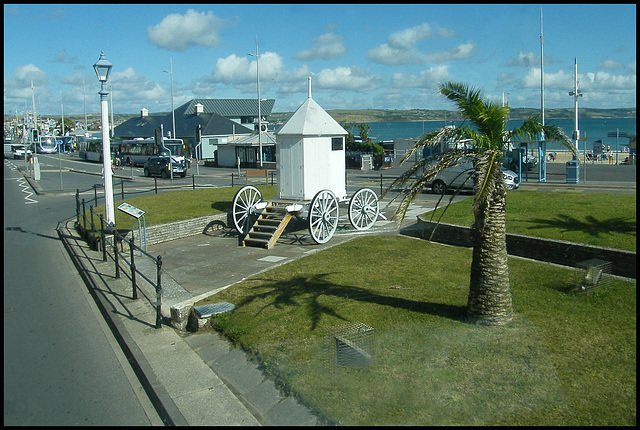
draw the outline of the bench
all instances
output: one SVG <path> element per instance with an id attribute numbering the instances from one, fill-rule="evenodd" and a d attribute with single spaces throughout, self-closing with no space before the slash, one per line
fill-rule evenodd
<path id="1" fill-rule="evenodd" d="M 248 185 L 248 178 L 251 177 L 257 177 L 259 178 L 264 177 L 265 179 L 265 185 L 268 185 L 268 171 L 265 169 L 248 169 L 246 170 L 245 185 Z"/>

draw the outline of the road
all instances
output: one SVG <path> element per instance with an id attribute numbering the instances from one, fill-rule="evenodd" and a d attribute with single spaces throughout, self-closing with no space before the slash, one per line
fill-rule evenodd
<path id="1" fill-rule="evenodd" d="M 163 425 L 161 421 L 83 283 L 55 231 L 57 224 L 73 215 L 74 197 L 65 195 L 36 195 L 12 163 L 4 162 L 4 425 Z"/>

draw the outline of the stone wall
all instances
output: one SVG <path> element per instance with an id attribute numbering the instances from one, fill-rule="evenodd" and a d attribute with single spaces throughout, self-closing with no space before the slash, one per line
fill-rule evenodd
<path id="1" fill-rule="evenodd" d="M 514 234 L 506 234 L 506 244 L 508 254 L 571 267 L 575 267 L 577 263 L 596 258 L 612 262 L 612 274 L 629 278 L 636 279 L 636 253 L 608 248 L 595 246 L 585 245 L 564 241 L 539 238 Z M 455 246 L 473 247 L 471 228 L 443 223 L 439 223 L 435 231 L 432 241 Z M 419 216 L 417 217 L 419 238 L 428 239 L 437 223 L 428 221 Z"/>
<path id="2" fill-rule="evenodd" d="M 146 235 L 147 245 L 151 245 L 181 238 L 205 233 L 207 229 L 212 228 L 227 227 L 227 213 L 220 214 L 210 215 L 166 224 L 156 225 L 146 228 Z M 138 229 L 133 229 L 136 242 L 139 240 L 138 235 Z M 125 239 L 129 239 L 129 234 Z"/>

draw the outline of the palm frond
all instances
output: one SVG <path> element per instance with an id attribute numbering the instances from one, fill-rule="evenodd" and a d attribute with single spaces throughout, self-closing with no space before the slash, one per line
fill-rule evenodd
<path id="1" fill-rule="evenodd" d="M 459 110 L 477 127 L 479 134 L 484 135 L 486 138 L 478 142 L 479 147 L 486 150 L 502 147 L 504 138 L 503 133 L 507 124 L 509 108 L 496 103 L 486 102 L 482 99 L 481 91 L 470 87 L 464 83 L 446 82 L 440 86 L 440 92 L 450 100 L 455 102 Z"/>
<path id="2" fill-rule="evenodd" d="M 557 126 L 548 126 L 546 125 L 543 127 L 545 139 L 548 141 L 552 141 L 560 144 L 569 150 L 572 154 L 574 158 L 578 157 L 577 151 L 573 141 Z"/>

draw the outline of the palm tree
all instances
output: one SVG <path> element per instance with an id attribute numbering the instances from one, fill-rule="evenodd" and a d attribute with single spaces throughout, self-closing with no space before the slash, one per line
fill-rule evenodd
<path id="1" fill-rule="evenodd" d="M 534 141 L 539 136 L 545 136 L 548 141 L 558 142 L 569 149 L 576 157 L 576 152 L 570 139 L 556 126 L 543 126 L 535 117 L 525 120 L 522 126 L 511 131 L 507 130 L 509 108 L 483 100 L 481 92 L 461 83 L 447 82 L 440 86 L 440 93 L 456 104 L 458 109 L 476 129 L 464 125 L 458 128 L 444 127 L 439 130 L 423 135 L 403 159 L 402 164 L 417 151 L 426 147 L 437 150 L 435 155 L 421 159 L 390 185 L 384 194 L 393 188 L 402 187 L 402 192 L 391 201 L 401 198 L 400 204 L 393 216 L 402 221 L 410 204 L 442 169 L 473 160 L 474 195 L 472 208 L 474 216 L 473 233 L 473 249 L 467 310 L 467 315 L 472 322 L 489 325 L 503 325 L 511 321 L 513 315 L 506 246 L 506 190 L 501 169 L 504 152 L 511 140 Z"/>

